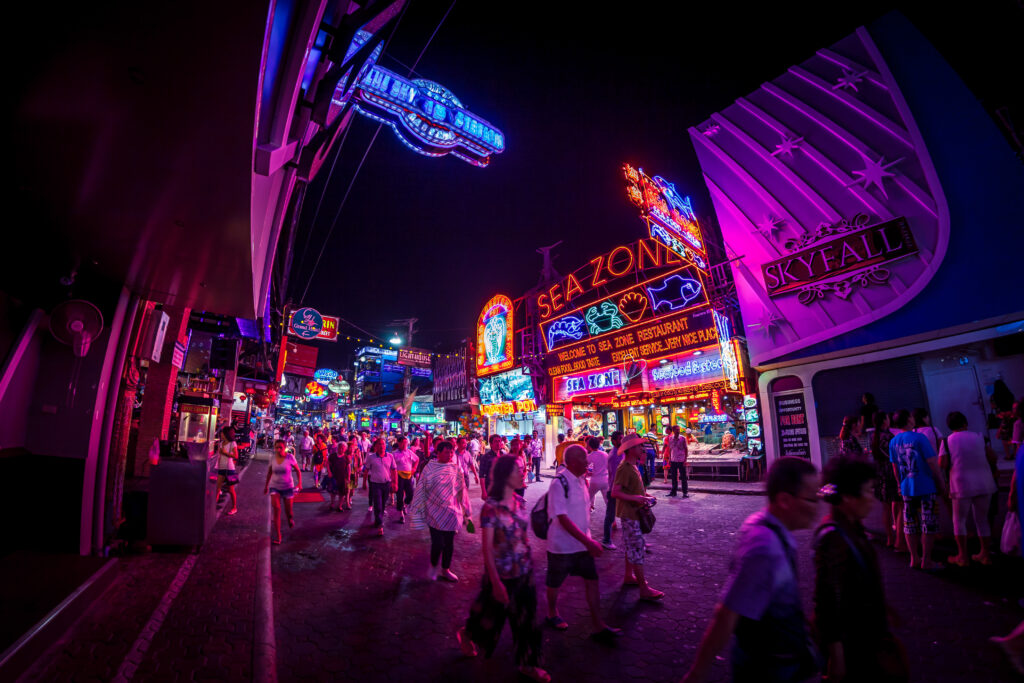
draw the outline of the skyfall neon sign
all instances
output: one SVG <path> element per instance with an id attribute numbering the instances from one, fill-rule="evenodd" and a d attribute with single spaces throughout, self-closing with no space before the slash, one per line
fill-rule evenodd
<path id="1" fill-rule="evenodd" d="M 488 166 L 492 155 L 502 153 L 505 148 L 505 136 L 499 129 L 483 119 L 469 112 L 452 92 L 435 82 L 422 79 L 408 80 L 380 66 L 374 66 L 362 79 L 353 96 L 356 110 L 362 114 L 392 128 L 401 142 L 414 151 L 425 156 L 438 157 L 450 154 L 478 167 Z"/>

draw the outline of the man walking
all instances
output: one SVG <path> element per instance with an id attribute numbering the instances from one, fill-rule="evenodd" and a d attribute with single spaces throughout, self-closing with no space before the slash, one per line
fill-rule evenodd
<path id="1" fill-rule="evenodd" d="M 686 463 L 688 455 L 688 448 L 685 436 L 680 436 L 680 427 L 677 425 L 672 427 L 672 436 L 668 441 L 665 447 L 665 460 L 669 462 L 672 484 L 672 488 L 668 496 L 676 497 L 678 488 L 678 482 L 681 477 L 683 499 L 688 497 L 688 483 L 686 471 Z"/>
<path id="2" fill-rule="evenodd" d="M 467 438 L 463 437 L 458 437 L 455 455 L 458 464 L 464 476 L 467 490 L 469 486 L 469 476 L 472 475 L 476 483 L 479 484 L 480 480 L 474 459 L 468 448 Z"/>
<path id="3" fill-rule="evenodd" d="M 551 521 L 547 541 L 547 554 L 548 560 L 546 586 L 548 613 L 547 624 L 558 630 L 568 630 L 568 623 L 558 614 L 557 601 L 559 589 L 568 576 L 578 576 L 584 579 L 586 596 L 593 627 L 592 638 L 606 639 L 621 633 L 619 629 L 610 628 L 600 616 L 598 576 L 594 559 L 604 554 L 600 545 L 590 535 L 590 497 L 586 479 L 587 465 L 587 452 L 582 446 L 572 446 L 566 449 L 565 465 L 551 482 L 547 493 L 549 514 Z"/>
<path id="4" fill-rule="evenodd" d="M 820 671 L 817 656 L 808 632 L 798 588 L 796 544 L 791 531 L 812 527 L 818 516 L 818 475 L 813 465 L 803 458 L 783 457 L 776 460 L 769 471 L 767 481 L 768 506 L 747 518 L 740 530 L 725 589 L 696 654 L 695 661 L 683 681 L 689 683 L 704 680 L 712 663 L 734 634 L 736 638 L 732 654 L 732 680 L 736 682 L 801 682 L 812 678 Z"/>
<path id="5" fill-rule="evenodd" d="M 399 438 L 396 449 L 393 454 L 398 478 L 398 485 L 395 502 L 399 516 L 398 523 L 404 523 L 406 518 L 405 507 L 411 503 L 414 495 L 414 484 L 413 475 L 417 472 L 417 468 L 420 458 L 415 451 L 408 447 L 408 438 L 403 436 Z"/>
<path id="6" fill-rule="evenodd" d="M 664 597 L 664 593 L 649 586 L 644 573 L 644 566 L 646 551 L 646 543 L 640 527 L 639 517 L 640 508 L 653 502 L 655 497 L 647 495 L 638 467 L 639 460 L 645 457 L 644 439 L 636 434 L 630 434 L 622 440 L 619 450 L 623 456 L 623 460 L 617 469 L 612 490 L 616 503 L 616 510 L 622 526 L 622 541 L 626 552 L 624 586 L 639 586 L 641 600 L 656 601 Z"/>
<path id="7" fill-rule="evenodd" d="M 308 429 L 304 429 L 301 436 L 297 440 L 297 446 L 299 451 L 301 467 L 303 471 L 309 471 L 310 467 L 315 443 L 313 438 L 309 434 Z"/>
<path id="8" fill-rule="evenodd" d="M 501 436 L 496 434 L 492 434 L 489 441 L 490 445 L 490 450 L 480 456 L 479 475 L 482 484 L 481 491 L 481 496 L 483 500 L 487 500 L 490 478 L 491 469 L 496 459 L 503 454 L 502 444 L 503 440 Z"/>
<path id="9" fill-rule="evenodd" d="M 378 439 L 371 451 L 367 456 L 364 465 L 364 470 L 369 481 L 369 495 L 374 514 L 374 525 L 377 529 L 377 536 L 383 536 L 383 524 L 385 501 L 391 491 L 397 491 L 398 482 L 397 469 L 393 455 L 386 451 L 383 439 Z"/>

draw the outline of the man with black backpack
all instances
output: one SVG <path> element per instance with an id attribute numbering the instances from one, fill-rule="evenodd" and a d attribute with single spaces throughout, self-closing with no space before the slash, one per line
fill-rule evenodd
<path id="1" fill-rule="evenodd" d="M 569 576 L 578 576 L 584 579 L 586 596 L 594 630 L 592 637 L 596 639 L 608 639 L 621 634 L 621 630 L 607 626 L 600 615 L 598 576 L 594 559 L 604 554 L 601 545 L 590 536 L 590 499 L 587 481 L 587 452 L 582 446 L 572 445 L 565 449 L 565 467 L 558 469 L 546 495 L 549 524 L 547 531 L 547 574 L 546 578 L 548 615 L 546 623 L 557 630 L 568 630 L 568 623 L 557 613 L 557 598 L 560 587 Z"/>

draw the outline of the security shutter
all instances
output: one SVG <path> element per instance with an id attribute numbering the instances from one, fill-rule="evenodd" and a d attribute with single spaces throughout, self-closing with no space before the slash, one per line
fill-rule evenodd
<path id="1" fill-rule="evenodd" d="M 902 408 L 910 410 L 920 407 L 927 408 L 926 395 L 921 377 L 919 357 L 909 356 L 882 361 L 826 370 L 817 373 L 812 381 L 820 437 L 824 438 L 838 436 L 845 415 L 858 412 L 861 406 L 860 396 L 866 392 L 873 394 L 880 409 L 889 413 Z"/>

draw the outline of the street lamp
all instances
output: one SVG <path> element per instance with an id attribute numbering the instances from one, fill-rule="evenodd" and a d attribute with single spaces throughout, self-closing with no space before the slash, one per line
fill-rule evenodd
<path id="1" fill-rule="evenodd" d="M 389 339 L 389 343 L 395 345 L 401 345 L 402 341 L 402 339 L 396 334 Z"/>

